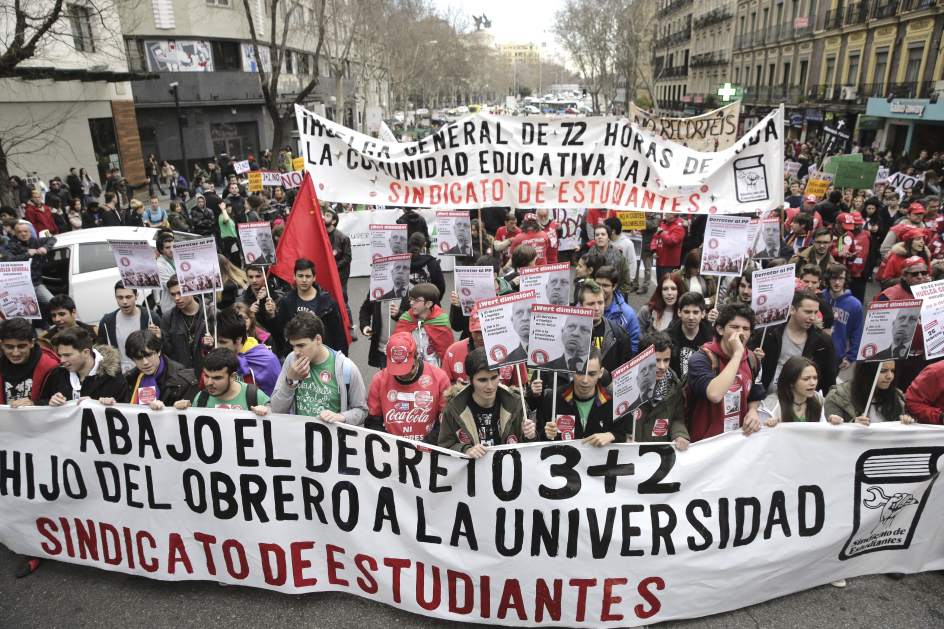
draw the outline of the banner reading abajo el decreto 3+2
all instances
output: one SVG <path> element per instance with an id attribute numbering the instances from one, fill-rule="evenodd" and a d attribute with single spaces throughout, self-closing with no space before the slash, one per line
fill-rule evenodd
<path id="1" fill-rule="evenodd" d="M 344 591 L 422 614 L 455 620 L 509 625 L 623 626 L 694 617 L 735 609 L 843 578 L 871 573 L 912 572 L 944 568 L 944 489 L 937 483 L 944 449 L 944 429 L 926 426 L 782 425 L 755 435 L 727 434 L 677 453 L 669 444 L 628 444 L 602 449 L 562 442 L 496 448 L 478 462 L 363 429 L 287 416 L 260 418 L 235 411 L 150 412 L 130 405 L 108 409 L 87 401 L 82 407 L 0 409 L 0 542 L 17 552 L 165 580 L 204 579 L 295 593 Z"/>

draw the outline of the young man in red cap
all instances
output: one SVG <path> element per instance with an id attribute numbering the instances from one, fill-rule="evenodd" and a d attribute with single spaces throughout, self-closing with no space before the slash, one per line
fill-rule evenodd
<path id="1" fill-rule="evenodd" d="M 896 243 L 903 240 L 903 231 L 913 227 L 924 230 L 924 218 L 926 211 L 924 206 L 919 202 L 913 202 L 908 207 L 907 212 L 904 217 L 894 224 L 889 230 L 885 238 L 880 247 L 881 256 L 885 257 Z"/>
<path id="2" fill-rule="evenodd" d="M 803 214 L 810 215 L 813 219 L 813 229 L 820 229 L 823 225 L 823 219 L 819 212 L 815 209 L 817 202 L 817 197 L 813 194 L 804 195 L 803 205 L 799 208 L 790 208 L 786 210 L 784 222 L 784 230 L 788 231 L 797 215 Z"/>
<path id="3" fill-rule="evenodd" d="M 422 360 L 417 351 L 416 344 L 409 333 L 400 332 L 392 335 L 386 347 L 387 366 L 373 377 L 368 394 L 368 414 L 365 426 L 409 439 L 434 443 L 438 443 L 439 422 L 446 401 L 444 393 L 451 383 L 444 370 Z"/>
<path id="4" fill-rule="evenodd" d="M 864 219 L 858 211 L 840 214 L 836 221 L 845 232 L 833 242 L 831 253 L 836 260 L 845 266 L 849 273 L 849 283 L 847 287 L 860 302 L 864 302 L 867 282 L 866 276 L 866 265 L 868 261 L 871 247 L 871 233 L 863 229 Z"/>

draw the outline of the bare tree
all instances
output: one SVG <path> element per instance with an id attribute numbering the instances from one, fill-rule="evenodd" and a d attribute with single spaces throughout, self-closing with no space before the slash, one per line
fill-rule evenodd
<path id="1" fill-rule="evenodd" d="M 592 99 L 594 112 L 600 112 L 605 100 L 615 92 L 614 68 L 616 32 L 618 22 L 613 19 L 628 7 L 630 0 L 567 0 L 561 10 L 556 14 L 554 31 L 575 64 Z"/>
<path id="2" fill-rule="evenodd" d="M 262 18 L 253 11 L 249 0 L 243 0 L 243 6 L 248 23 L 265 109 L 273 124 L 273 135 L 271 149 L 274 155 L 283 147 L 286 130 L 290 128 L 294 119 L 294 106 L 303 102 L 319 84 L 319 74 L 320 60 L 326 32 L 325 16 L 326 0 L 314 0 L 314 25 L 310 25 L 301 13 L 304 9 L 302 5 L 284 0 L 264 0 L 268 19 L 268 40 L 264 40 L 261 33 L 266 25 L 256 23 Z M 280 85 L 287 54 L 291 54 L 287 45 L 292 23 L 314 26 L 316 41 L 313 54 L 314 59 L 309 77 L 291 98 L 285 98 Z"/>
<path id="3" fill-rule="evenodd" d="M 653 71 L 650 54 L 655 24 L 655 3 L 637 0 L 625 7 L 614 16 L 617 22 L 614 65 L 618 84 L 624 85 L 624 97 L 623 102 L 626 112 L 633 100 L 639 98 L 638 104 L 646 108 L 656 106 L 653 79 Z M 640 93 L 643 89 L 649 94 L 649 99 L 643 98 Z"/>

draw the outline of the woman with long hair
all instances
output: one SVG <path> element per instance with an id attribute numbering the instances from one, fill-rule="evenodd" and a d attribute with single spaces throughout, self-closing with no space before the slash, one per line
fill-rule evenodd
<path id="1" fill-rule="evenodd" d="M 231 262 L 227 257 L 222 254 L 218 254 L 218 258 L 223 288 L 216 296 L 217 306 L 220 311 L 225 309 L 234 304 L 237 300 L 240 293 L 248 284 L 248 278 L 245 272 L 240 268 Z"/>
<path id="2" fill-rule="evenodd" d="M 870 246 L 868 259 L 866 260 L 864 277 L 868 280 L 872 277 L 873 271 L 879 263 L 881 257 L 880 248 L 887 234 L 889 227 L 889 218 L 878 197 L 873 196 L 865 200 L 862 211 L 864 222 L 863 229 L 867 230 L 870 235 Z"/>
<path id="3" fill-rule="evenodd" d="M 856 362 L 851 380 L 836 385 L 830 390 L 825 400 L 825 412 L 829 423 L 836 424 L 854 422 L 867 426 L 873 422 L 899 421 L 904 424 L 914 423 L 914 419 L 905 412 L 905 398 L 901 390 L 896 387 L 896 376 L 895 361 L 873 362 L 860 362 Z M 874 381 L 875 387 L 871 405 L 866 410 L 866 404 Z M 878 381 L 874 380 L 878 371 Z"/>
<path id="4" fill-rule="evenodd" d="M 713 307 L 714 294 L 716 285 L 714 278 L 702 276 L 700 272 L 701 262 L 701 248 L 699 247 L 690 251 L 685 257 L 682 264 L 681 276 L 685 283 L 687 290 L 684 292 L 695 292 L 702 295 L 706 300 L 709 309 Z"/>
<path id="5" fill-rule="evenodd" d="M 909 227 L 902 230 L 899 234 L 900 241 L 894 244 L 880 268 L 876 279 L 880 282 L 883 288 L 896 284 L 904 271 L 906 260 L 913 256 L 922 257 L 930 269 L 930 254 L 925 242 L 925 230 L 917 227 Z"/>
<path id="6" fill-rule="evenodd" d="M 268 341 L 272 335 L 266 329 L 258 325 L 257 321 L 249 305 L 238 299 L 233 307 L 243 318 L 246 323 L 246 328 L 248 335 L 257 339 L 260 343 L 268 345 Z"/>
<path id="7" fill-rule="evenodd" d="M 686 290 L 685 284 L 681 276 L 677 271 L 663 275 L 656 290 L 647 304 L 642 307 L 638 313 L 640 332 L 643 335 L 656 331 L 665 331 L 678 316 L 678 299 Z"/>
<path id="8" fill-rule="evenodd" d="M 762 410 L 762 414 L 767 415 L 766 426 L 771 427 L 781 422 L 813 422 L 825 420 L 822 399 L 817 392 L 818 380 L 819 375 L 815 364 L 810 360 L 802 356 L 793 356 L 784 363 L 777 382 L 776 403 L 770 411 Z"/>

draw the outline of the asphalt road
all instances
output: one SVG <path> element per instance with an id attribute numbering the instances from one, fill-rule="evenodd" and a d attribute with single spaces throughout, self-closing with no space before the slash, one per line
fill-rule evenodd
<path id="1" fill-rule="evenodd" d="M 61 628 L 99 627 L 103 628 L 148 627 L 158 628 L 257 627 L 328 627 L 335 629 L 374 627 L 453 627 L 459 625 L 408 613 L 353 595 L 330 593 L 293 596 L 253 588 L 223 587 L 211 582 L 165 582 L 46 560 L 35 574 L 19 581 L 12 576 L 16 563 L 13 554 L 0 546 L 0 629 L 27 627 Z M 822 586 L 736 611 L 690 621 L 666 623 L 662 626 L 729 629 L 792 626 L 806 629 L 856 627 L 944 627 L 944 575 L 926 572 L 896 581 L 881 575 L 851 579 L 846 589 Z M 353 345 L 352 355 L 368 380 L 375 370 L 366 367 L 367 344 L 363 338 Z M 355 313 L 368 287 L 365 279 L 354 279 L 349 286 Z M 632 296 L 633 306 L 640 306 L 644 298 Z"/>

